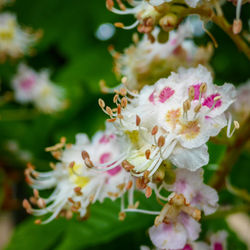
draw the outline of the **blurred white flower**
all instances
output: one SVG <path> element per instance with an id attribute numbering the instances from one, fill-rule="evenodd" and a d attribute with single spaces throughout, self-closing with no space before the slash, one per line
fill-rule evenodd
<path id="1" fill-rule="evenodd" d="M 212 47 L 210 45 L 206 48 L 196 46 L 193 41 L 185 39 L 187 38 L 191 38 L 193 33 L 192 25 L 188 22 L 179 26 L 177 30 L 169 32 L 169 40 L 165 43 L 161 43 L 156 40 L 154 43 L 150 42 L 145 35 L 142 40 L 126 49 L 122 55 L 114 51 L 111 51 L 115 61 L 114 70 L 119 76 L 124 76 L 127 78 L 125 82 L 126 87 L 131 90 L 138 90 L 147 84 L 150 85 L 154 83 L 159 79 L 163 77 L 167 77 L 171 72 L 176 71 L 180 66 L 189 67 L 194 67 L 199 65 L 197 64 L 202 64 L 207 65 L 213 51 Z M 158 28 L 153 33 L 155 37 L 160 33 Z"/>
<path id="2" fill-rule="evenodd" d="M 230 108 L 230 110 L 234 118 L 239 121 L 240 125 L 242 123 L 249 117 L 250 113 L 250 78 L 248 81 L 240 85 L 237 89 L 237 95 L 236 100 Z"/>
<path id="3" fill-rule="evenodd" d="M 37 109 L 41 111 L 46 113 L 50 113 L 58 111 L 65 107 L 65 103 L 63 102 L 64 90 L 60 87 L 51 82 L 49 78 L 49 72 L 46 70 L 39 72 L 37 72 L 27 66 L 23 64 L 19 64 L 18 71 L 12 80 L 12 84 L 16 101 L 22 103 L 33 103 Z"/>
<path id="4" fill-rule="evenodd" d="M 41 34 L 37 33 L 36 34 L 31 32 L 27 29 L 26 30 L 21 28 L 19 24 L 17 23 L 16 16 L 13 14 L 6 12 L 1 14 L 0 15 L 0 48 L 1 60 L 5 60 L 7 58 L 5 57 L 18 58 L 30 52 L 31 45 L 32 46 Z"/>

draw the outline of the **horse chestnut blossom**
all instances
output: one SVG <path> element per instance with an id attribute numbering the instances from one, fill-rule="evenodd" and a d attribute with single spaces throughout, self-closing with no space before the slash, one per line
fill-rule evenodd
<path id="1" fill-rule="evenodd" d="M 37 41 L 40 36 L 40 32 L 34 33 L 27 29 L 22 29 L 18 23 L 17 24 L 16 16 L 13 14 L 6 12 L 1 14 L 0 15 L 0 47 L 1 61 L 4 61 L 7 57 L 14 58 L 18 58 L 24 55 L 29 53 L 30 51 L 31 46 Z"/>
<path id="2" fill-rule="evenodd" d="M 33 205 L 38 207 L 38 209 L 32 207 L 28 200 L 24 200 L 23 205 L 28 213 L 38 216 L 51 215 L 42 223 L 48 223 L 59 215 L 65 216 L 71 218 L 73 212 L 78 212 L 81 218 L 87 215 L 89 206 L 97 201 L 101 202 L 106 198 L 114 200 L 122 196 L 129 188 L 130 196 L 133 196 L 134 184 L 130 174 L 123 169 L 117 161 L 113 169 L 109 170 L 102 166 L 112 161 L 123 151 L 123 143 L 112 131 L 108 130 L 104 132 L 97 132 L 91 142 L 85 134 L 78 134 L 76 137 L 76 143 L 72 145 L 65 144 L 65 138 L 61 139 L 61 142 L 51 147 L 47 148 L 47 151 L 52 151 L 52 155 L 60 161 L 52 165 L 52 171 L 48 172 L 38 172 L 29 164 L 25 172 L 26 176 L 26 180 L 34 189 L 34 196 L 29 200 Z M 41 198 L 38 190 L 50 189 L 54 187 L 54 190 L 48 198 Z M 102 170 L 101 172 L 91 168 L 94 165 L 98 165 Z M 94 157 L 93 163 L 89 157 Z M 41 219 L 36 222 L 41 224 Z"/>
<path id="3" fill-rule="evenodd" d="M 180 66 L 187 67 L 193 67 L 198 66 L 198 64 L 208 65 L 208 62 L 212 54 L 213 50 L 209 43 L 207 47 L 197 47 L 193 41 L 185 39 L 187 38 L 191 38 L 193 32 L 192 27 L 188 21 L 184 24 L 179 26 L 177 30 L 169 32 L 169 40 L 165 43 L 161 43 L 156 40 L 153 44 L 145 35 L 142 40 L 132 45 L 121 54 L 115 51 L 111 51 L 114 58 L 114 70 L 117 75 L 126 77 L 125 86 L 130 90 L 138 90 L 147 85 L 152 85 L 160 78 L 169 76 L 170 73 L 177 70 Z M 152 33 L 156 36 L 159 34 L 159 28 Z"/>
<path id="4" fill-rule="evenodd" d="M 193 241 L 197 239 L 201 230 L 200 225 L 198 221 L 200 218 L 200 211 L 194 207 L 190 206 L 190 205 L 182 194 L 173 194 L 172 198 L 170 198 L 168 203 L 164 206 L 160 213 L 155 220 L 154 226 L 149 229 L 149 235 L 151 240 L 155 246 L 161 249 L 182 249 L 186 244 L 188 240 Z"/>
<path id="5" fill-rule="evenodd" d="M 238 120 L 240 124 L 244 123 L 246 120 L 250 115 L 250 80 L 247 81 L 247 82 L 240 85 L 237 89 L 237 95 L 236 100 L 232 106 L 231 106 L 230 110 L 234 118 Z"/>
<path id="6" fill-rule="evenodd" d="M 192 172 L 185 169 L 177 169 L 174 170 L 176 178 L 174 184 L 168 184 L 164 183 L 162 184 L 165 189 L 169 191 L 172 191 L 179 194 L 183 194 L 189 204 L 199 209 L 204 211 L 205 215 L 208 215 L 214 213 L 218 206 L 217 201 L 218 203 L 218 194 L 214 189 L 207 185 L 203 183 L 203 175 L 204 171 L 201 169 Z"/>
<path id="7" fill-rule="evenodd" d="M 159 11 L 146 1 L 145 0 L 135 1 L 127 1 L 131 6 L 130 8 L 126 8 L 126 6 L 120 1 L 116 1 L 118 4 L 120 9 L 115 8 L 114 5 L 114 1 L 112 0 L 106 0 L 106 5 L 109 10 L 116 14 L 123 15 L 131 14 L 134 15 L 137 20 L 131 25 L 127 26 L 123 26 L 125 25 L 121 23 L 116 23 L 116 26 L 125 29 L 130 29 L 135 28 L 138 24 L 138 30 L 141 32 L 145 33 L 149 33 L 154 29 L 154 25 L 155 21 L 159 18 L 160 14 Z"/>
<path id="8" fill-rule="evenodd" d="M 170 249 L 164 248 L 164 250 L 226 250 L 227 248 L 227 241 L 226 243 L 227 236 L 227 232 L 223 230 L 221 231 L 219 231 L 210 235 L 209 240 L 210 244 L 206 243 L 208 242 L 198 241 L 192 241 L 194 242 L 189 241 L 183 248 L 175 249 Z M 141 245 L 140 250 L 150 250 L 150 248 L 146 246 L 142 246 Z M 162 248 L 155 247 L 151 250 L 159 250 Z"/>
<path id="9" fill-rule="evenodd" d="M 172 184 L 167 184 L 163 182 L 159 188 L 160 190 L 162 186 L 168 191 L 173 191 L 167 199 L 168 203 L 163 207 L 160 213 L 155 220 L 155 225 L 149 229 L 149 235 L 154 245 L 161 249 L 184 249 L 188 241 L 192 242 L 198 238 L 200 231 L 200 226 L 198 222 L 201 216 L 201 211 L 204 211 L 205 215 L 213 214 L 218 206 L 218 196 L 216 191 L 203 183 L 203 170 L 200 169 L 194 172 L 189 171 L 185 169 L 175 169 L 175 182 Z M 156 192 L 157 196 L 162 199 L 163 197 Z"/>
<path id="10" fill-rule="evenodd" d="M 17 74 L 13 77 L 12 81 L 12 85 L 14 90 L 14 94 L 16 101 L 23 104 L 26 103 L 33 103 L 37 109 L 41 111 L 46 113 L 50 113 L 58 111 L 65 107 L 65 102 L 63 102 L 64 91 L 63 88 L 56 85 L 49 79 L 49 73 L 46 69 L 40 72 L 36 72 L 24 64 L 20 64 L 18 68 Z"/>
<path id="11" fill-rule="evenodd" d="M 164 3 L 174 2 L 173 3 L 175 2 L 171 0 L 149 0 L 149 3 L 153 5 L 154 6 L 158 6 L 163 4 Z M 194 8 L 199 4 L 197 3 L 203 2 L 200 0 L 185 0 L 185 2 L 189 7 Z"/>
<path id="12" fill-rule="evenodd" d="M 209 158 L 206 143 L 211 136 L 216 136 L 227 124 L 225 113 L 229 106 L 234 102 L 236 93 L 233 85 L 227 83 L 222 86 L 218 86 L 213 84 L 211 73 L 204 67 L 200 65 L 198 67 L 186 69 L 180 68 L 177 73 L 173 73 L 167 78 L 163 78 L 158 81 L 152 86 L 146 86 L 137 94 L 130 91 L 127 92 L 123 89 L 115 95 L 113 102 L 117 104 L 117 108 L 112 110 L 109 106 L 105 107 L 105 103 L 100 99 L 99 104 L 105 113 L 110 116 L 109 122 L 113 122 L 118 132 L 125 134 L 130 142 L 128 146 L 128 153 L 124 155 L 125 165 L 129 164 L 131 172 L 135 176 L 140 177 L 146 174 L 149 178 L 153 175 L 166 159 L 179 168 L 185 168 L 189 170 L 194 171 L 208 163 Z M 123 95 L 122 99 L 119 95 Z"/>

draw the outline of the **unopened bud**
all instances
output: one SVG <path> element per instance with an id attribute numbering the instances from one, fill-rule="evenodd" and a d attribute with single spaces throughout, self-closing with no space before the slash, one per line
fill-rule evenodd
<path id="1" fill-rule="evenodd" d="M 163 30 L 167 32 L 175 28 L 178 22 L 178 18 L 175 14 L 171 13 L 170 13 L 166 15 L 160 19 L 159 23 Z"/>

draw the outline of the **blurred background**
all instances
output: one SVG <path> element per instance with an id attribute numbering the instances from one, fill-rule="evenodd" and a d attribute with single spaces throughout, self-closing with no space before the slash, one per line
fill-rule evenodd
<path id="1" fill-rule="evenodd" d="M 102 96 L 99 86 L 99 80 L 104 79 L 110 86 L 114 86 L 118 83 L 112 71 L 112 58 L 107 49 L 111 43 L 120 52 L 131 44 L 131 37 L 135 30 L 126 31 L 115 28 L 112 23 L 121 21 L 128 24 L 133 22 L 133 17 L 118 16 L 109 12 L 105 7 L 105 1 L 97 0 L 88 1 L 74 0 L 17 0 L 0 11 L 15 13 L 20 24 L 36 30 L 42 29 L 43 35 L 35 47 L 34 55 L 25 57 L 20 60 L 8 60 L 0 65 L 1 95 L 12 90 L 10 82 L 17 69 L 19 62 L 23 61 L 36 70 L 47 68 L 51 71 L 51 80 L 65 89 L 68 108 L 55 114 L 43 114 L 37 111 L 30 105 L 21 105 L 13 101 L 1 104 L 0 109 L 0 249 L 46 250 L 51 249 L 63 250 L 90 249 L 139 249 L 139 245 L 150 245 L 147 229 L 153 222 L 154 217 L 137 214 L 129 214 L 123 223 L 118 220 L 119 201 L 113 203 L 108 200 L 101 204 L 95 204 L 91 209 L 91 217 L 86 221 L 58 219 L 46 225 L 34 225 L 34 218 L 26 214 L 22 206 L 22 200 L 30 195 L 32 191 L 25 182 L 23 172 L 28 162 L 32 162 L 40 170 L 49 170 L 49 162 L 53 160 L 49 153 L 45 152 L 44 148 L 54 144 L 59 141 L 60 137 L 65 136 L 68 142 L 74 142 L 75 133 L 84 132 L 91 136 L 99 129 L 104 128 L 105 116 L 98 106 L 97 101 L 101 96 L 106 102 L 111 96 Z M 223 32 L 210 23 L 209 28 L 220 46 L 215 51 L 211 63 L 214 70 L 216 83 L 232 82 L 237 85 L 246 81 L 250 76 L 249 71 L 250 65 L 246 57 L 240 53 L 228 37 Z M 204 228 L 203 235 L 211 230 L 224 229 L 229 230 L 229 249 L 247 249 L 246 243 L 239 239 L 233 227 L 230 227 L 224 217 L 206 219 L 203 223 Z M 231 182 L 238 187 L 247 188 L 250 193 L 249 173 L 249 154 L 246 150 L 240 158 L 232 173 Z M 209 144 L 211 163 L 208 167 L 208 175 L 214 171 L 212 165 L 217 163 L 223 153 L 224 148 Z M 235 7 L 228 1 L 223 8 L 228 19 L 232 22 L 235 16 Z M 225 191 L 221 193 L 220 202 L 224 204 L 231 202 L 236 204 L 240 201 Z M 247 29 L 250 10 L 249 6 L 244 5 L 242 9 L 242 20 Z M 211 39 L 205 34 L 195 38 L 196 44 L 205 44 Z M 153 201 L 142 199 L 148 209 L 155 209 L 157 205 Z"/>

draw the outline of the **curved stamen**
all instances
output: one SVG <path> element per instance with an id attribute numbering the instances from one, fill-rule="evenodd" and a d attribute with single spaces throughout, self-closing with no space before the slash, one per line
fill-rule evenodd
<path id="1" fill-rule="evenodd" d="M 152 211 L 140 209 L 134 209 L 130 208 L 132 209 L 124 209 L 123 212 L 134 212 L 146 214 L 153 215 L 158 215 L 161 213 L 158 211 Z"/>

